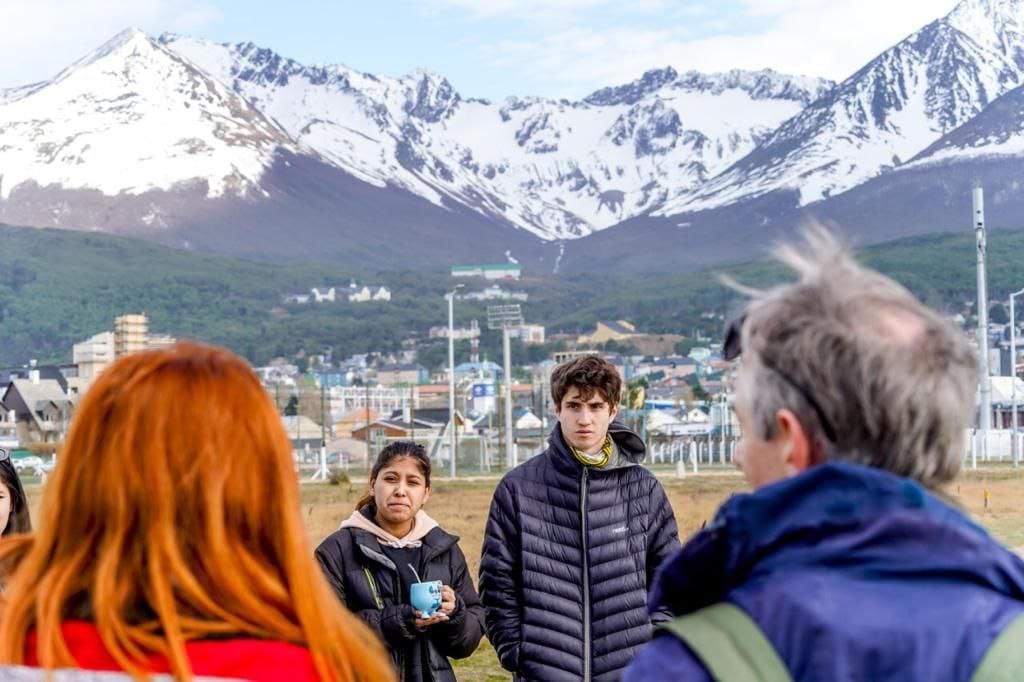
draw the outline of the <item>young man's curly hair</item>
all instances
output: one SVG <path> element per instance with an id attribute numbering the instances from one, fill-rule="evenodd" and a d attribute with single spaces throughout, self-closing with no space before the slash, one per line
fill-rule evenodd
<path id="1" fill-rule="evenodd" d="M 608 361 L 596 355 L 585 355 L 570 360 L 556 367 L 551 375 L 551 394 L 556 409 L 560 409 L 562 400 L 571 387 L 575 387 L 584 401 L 589 400 L 596 392 L 608 402 L 610 407 L 617 405 L 621 397 L 622 381 L 617 369 Z"/>

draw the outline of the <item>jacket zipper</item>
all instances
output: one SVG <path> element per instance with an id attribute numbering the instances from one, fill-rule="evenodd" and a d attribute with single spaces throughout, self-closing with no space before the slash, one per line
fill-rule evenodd
<path id="1" fill-rule="evenodd" d="M 580 508 L 581 516 L 581 536 L 583 607 L 583 682 L 590 682 L 591 678 L 591 614 L 589 575 L 589 561 L 587 539 L 588 534 L 587 527 L 588 468 L 583 465 L 581 480 Z"/>
<path id="2" fill-rule="evenodd" d="M 405 646 L 399 648 L 398 667 L 400 680 L 406 680 L 406 674 L 405 663 L 406 661 Z M 393 577 L 394 594 L 398 595 L 399 603 L 403 600 L 401 588 L 402 582 L 400 574 L 399 576 L 397 565 Z"/>
<path id="3" fill-rule="evenodd" d="M 364 565 L 362 568 L 369 585 L 374 601 L 378 609 L 383 609 L 385 606 L 380 595 L 376 582 L 369 567 Z M 399 649 L 398 653 L 397 664 L 399 679 L 405 679 L 405 656 L 404 649 Z M 401 595 L 401 579 L 397 572 L 397 566 L 395 569 L 393 579 L 395 594 Z"/>

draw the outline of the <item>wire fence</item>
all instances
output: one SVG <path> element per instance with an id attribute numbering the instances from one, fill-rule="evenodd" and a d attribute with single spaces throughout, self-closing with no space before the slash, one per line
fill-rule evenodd
<path id="1" fill-rule="evenodd" d="M 1024 456 L 1024 433 L 1019 431 L 1015 434 L 1012 429 L 990 429 L 986 438 L 984 432 L 979 429 L 969 429 L 965 435 L 965 452 L 964 459 L 967 466 L 973 467 L 979 464 L 1011 463 L 1018 465 Z"/>
<path id="2" fill-rule="evenodd" d="M 456 478 L 492 477 L 501 475 L 515 466 L 543 452 L 547 445 L 546 437 L 519 437 L 514 441 L 511 452 L 507 452 L 504 441 L 499 434 L 481 435 L 459 435 L 456 441 L 454 474 Z M 680 463 L 689 471 L 699 471 L 706 467 L 731 466 L 738 438 L 715 433 L 670 437 L 652 436 L 647 439 L 647 455 L 643 464 L 653 469 L 671 469 L 677 471 Z M 378 453 L 390 442 L 414 440 L 425 448 L 432 462 L 432 476 L 436 478 L 452 477 L 451 445 L 444 432 L 410 438 L 375 438 L 367 444 L 368 454 L 333 453 L 324 455 L 327 473 L 342 470 L 350 477 L 366 477 Z M 296 451 L 296 465 L 305 480 L 319 472 L 318 478 L 324 478 L 321 468 L 321 453 L 317 450 Z"/>
<path id="3" fill-rule="evenodd" d="M 647 451 L 644 465 L 659 471 L 671 471 L 680 476 L 708 470 L 719 470 L 732 467 L 739 438 L 734 435 L 710 432 L 680 436 L 649 435 L 646 441 Z M 534 437 L 516 439 L 511 453 L 507 452 L 500 433 L 484 435 L 460 435 L 456 441 L 454 474 L 456 478 L 497 477 L 530 458 L 543 452 L 547 445 L 546 438 Z M 969 429 L 964 436 L 964 467 L 1010 464 L 1017 465 L 1024 460 L 1024 432 L 1013 433 L 1011 429 L 991 429 L 986 439 L 980 429 Z M 376 456 L 388 443 L 409 438 L 376 438 L 368 444 L 369 454 L 332 453 L 326 460 L 326 472 L 343 471 L 351 478 L 366 478 Z M 427 450 L 433 465 L 433 478 L 447 478 L 452 476 L 451 446 L 444 432 L 412 438 Z M 319 472 L 318 478 L 327 478 L 321 467 L 321 453 L 317 450 L 296 451 L 296 466 L 302 478 L 308 480 Z"/>

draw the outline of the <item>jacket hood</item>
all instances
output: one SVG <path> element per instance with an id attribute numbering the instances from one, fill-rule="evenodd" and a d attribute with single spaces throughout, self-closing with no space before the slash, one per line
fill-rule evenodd
<path id="1" fill-rule="evenodd" d="M 622 458 L 622 462 L 619 466 L 632 466 L 641 463 L 646 455 L 646 445 L 639 435 L 620 422 L 614 421 L 609 424 L 608 433 L 611 437 Z M 560 424 L 556 423 L 551 432 L 548 440 L 549 444 L 559 459 L 569 461 L 577 467 L 583 467 L 570 452 L 569 446 L 562 433 Z"/>
<path id="2" fill-rule="evenodd" d="M 622 454 L 627 460 L 634 464 L 638 464 L 643 461 L 646 455 L 646 445 L 641 437 L 622 423 L 614 420 L 609 426 L 609 433 Z"/>
<path id="3" fill-rule="evenodd" d="M 1024 600 L 1024 562 L 958 510 L 913 481 L 876 469 L 845 463 L 827 463 L 749 494 L 734 495 L 720 509 L 712 523 L 696 535 L 660 569 L 650 596 L 650 610 L 665 609 L 679 616 L 720 601 L 735 587 L 795 567 L 817 566 L 863 578 L 885 580 L 923 579 L 944 582 L 971 582 L 1019 601 Z"/>
<path id="4" fill-rule="evenodd" d="M 381 544 L 400 549 L 408 547 L 419 547 L 423 545 L 423 540 L 430 531 L 439 527 L 438 523 L 421 509 L 415 516 L 413 527 L 409 534 L 402 538 L 398 538 L 382 528 L 369 518 L 360 510 L 356 510 L 340 524 L 339 528 L 354 528 L 366 531 L 375 536 Z"/>

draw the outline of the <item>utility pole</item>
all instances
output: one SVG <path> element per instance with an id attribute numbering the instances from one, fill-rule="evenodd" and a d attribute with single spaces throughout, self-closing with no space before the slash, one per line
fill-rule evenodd
<path id="1" fill-rule="evenodd" d="M 412 384 L 410 387 L 410 406 L 409 410 L 410 434 L 410 439 L 415 442 L 415 399 L 416 385 Z"/>
<path id="2" fill-rule="evenodd" d="M 296 382 L 296 401 L 294 418 L 296 419 L 295 425 L 296 433 L 296 439 L 301 445 L 301 394 L 302 390 L 301 377 L 300 380 Z M 305 455 L 308 451 L 303 447 L 304 459 L 305 461 Z"/>
<path id="3" fill-rule="evenodd" d="M 541 420 L 541 433 L 542 439 L 547 433 L 547 405 L 549 380 L 548 367 L 542 363 L 540 377 L 540 412 L 539 416 Z"/>
<path id="4" fill-rule="evenodd" d="M 978 342 L 982 375 L 980 379 L 980 415 L 979 424 L 982 435 L 982 456 L 987 462 L 989 434 L 991 423 L 991 392 L 988 347 L 988 325 L 986 260 L 986 243 L 983 190 L 979 185 L 973 189 L 973 208 L 977 258 L 978 331 Z M 972 468 L 977 469 L 977 447 L 972 449 Z"/>
<path id="5" fill-rule="evenodd" d="M 321 376 L 320 381 L 321 433 L 320 464 L 317 471 L 313 476 L 311 480 L 326 480 L 329 475 L 326 459 L 326 418 L 326 380 L 325 376 Z"/>
<path id="6" fill-rule="evenodd" d="M 518 463 L 518 458 L 515 450 L 514 429 L 512 417 L 513 411 L 512 388 L 512 375 L 510 355 L 510 328 L 506 325 L 503 329 L 503 359 L 505 382 L 504 387 L 505 391 L 505 438 L 506 460 L 510 462 L 510 467 L 515 467 Z"/>
<path id="7" fill-rule="evenodd" d="M 455 416 L 455 385 L 454 362 L 454 327 L 453 314 L 455 293 L 465 285 L 460 283 L 446 294 L 448 305 L 448 368 L 449 390 L 449 419 L 448 423 L 449 439 L 450 475 L 452 479 L 456 479 L 456 450 L 457 446 Z"/>
<path id="8" fill-rule="evenodd" d="M 370 440 L 370 433 L 369 429 L 370 423 L 370 403 L 369 386 L 364 380 L 364 392 L 365 400 L 364 409 L 365 421 L 364 436 L 366 449 L 367 465 L 368 469 L 372 468 Z"/>

